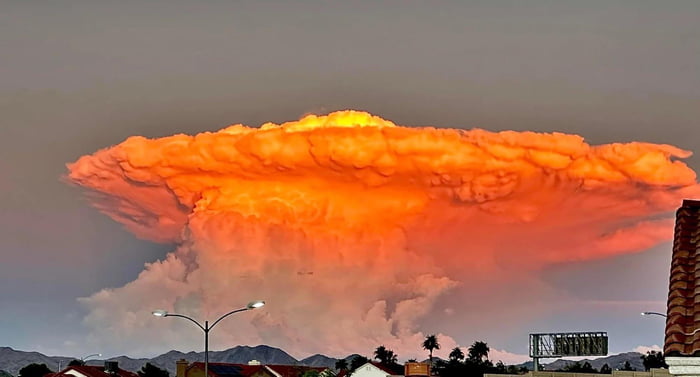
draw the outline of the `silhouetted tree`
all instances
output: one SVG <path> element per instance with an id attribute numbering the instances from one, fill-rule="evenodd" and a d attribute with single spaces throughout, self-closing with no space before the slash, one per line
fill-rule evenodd
<path id="1" fill-rule="evenodd" d="M 589 362 L 582 364 L 579 362 L 575 362 L 564 367 L 558 370 L 563 372 L 582 373 L 598 373 L 597 369 L 593 368 Z"/>
<path id="2" fill-rule="evenodd" d="M 387 354 L 387 350 L 384 345 L 381 345 L 375 349 L 374 354 L 374 358 L 380 361 L 381 362 L 384 360 L 386 360 Z"/>
<path id="3" fill-rule="evenodd" d="M 386 356 L 386 365 L 393 365 L 391 366 L 398 364 L 398 355 L 393 352 L 392 350 L 388 350 Z"/>
<path id="4" fill-rule="evenodd" d="M 506 374 L 524 374 L 528 372 L 529 370 L 525 367 L 524 366 L 520 367 L 520 368 L 514 365 L 508 365 L 506 368 Z"/>
<path id="5" fill-rule="evenodd" d="M 348 372 L 348 376 L 352 374 L 355 370 L 369 361 L 370 360 L 366 357 L 362 356 L 355 356 L 352 360 L 349 367 Z"/>
<path id="6" fill-rule="evenodd" d="M 150 363 L 146 363 L 137 373 L 140 377 L 169 377 L 169 372 L 158 367 Z"/>
<path id="7" fill-rule="evenodd" d="M 422 344 L 423 349 L 428 350 L 429 352 L 429 359 L 432 367 L 433 350 L 438 350 L 440 349 L 440 345 L 438 341 L 437 336 L 433 334 L 434 335 L 428 335 L 425 339 Z"/>
<path id="8" fill-rule="evenodd" d="M 620 370 L 627 371 L 635 371 L 636 369 L 632 367 L 628 360 L 626 361 L 623 366 Z"/>
<path id="9" fill-rule="evenodd" d="M 612 370 L 608 364 L 607 363 L 603 365 L 600 370 L 599 373 L 604 374 L 611 374 L 612 372 Z"/>
<path id="10" fill-rule="evenodd" d="M 393 351 L 386 348 L 385 346 L 381 345 L 375 349 L 374 353 L 375 359 L 379 360 L 380 363 L 387 366 L 392 366 L 397 363 L 398 357 Z"/>
<path id="11" fill-rule="evenodd" d="M 33 363 L 26 366 L 19 371 L 19 377 L 42 377 L 47 374 L 53 372 L 44 364 L 39 364 Z"/>
<path id="12" fill-rule="evenodd" d="M 646 355 L 641 356 L 645 370 L 648 371 L 652 368 L 669 368 L 665 361 L 663 353 L 654 351 L 648 351 Z"/>
<path id="13" fill-rule="evenodd" d="M 488 354 L 490 351 L 490 349 L 486 343 L 481 341 L 475 341 L 469 348 L 467 358 L 471 361 L 479 364 L 483 362 L 488 359 Z"/>
<path id="14" fill-rule="evenodd" d="M 68 366 L 81 366 L 86 364 L 82 361 L 77 359 L 73 359 L 73 360 L 69 362 Z"/>
<path id="15" fill-rule="evenodd" d="M 347 360 L 343 359 L 340 359 L 336 361 L 335 365 L 335 369 L 338 370 L 346 370 L 348 369 L 348 365 Z"/>
<path id="16" fill-rule="evenodd" d="M 507 372 L 507 368 L 505 364 L 500 360 L 495 364 L 494 369 L 495 367 L 495 372 L 502 374 L 508 373 Z"/>
<path id="17" fill-rule="evenodd" d="M 468 373 L 466 365 L 458 360 L 452 359 L 448 361 L 437 359 L 434 364 L 431 368 L 432 373 L 441 377 L 455 377 L 470 376 L 470 373 Z"/>
<path id="18" fill-rule="evenodd" d="M 513 365 L 505 365 L 502 361 L 498 361 L 493 367 L 489 368 L 486 373 L 493 374 L 512 374 L 510 375 L 522 374 L 518 367 Z"/>
<path id="19" fill-rule="evenodd" d="M 582 366 L 581 371 L 583 373 L 598 373 L 598 370 L 592 366 L 589 362 L 585 362 Z"/>
<path id="20" fill-rule="evenodd" d="M 450 353 L 449 355 L 449 359 L 452 360 L 460 361 L 464 360 L 465 356 L 463 352 L 459 347 L 455 347 Z"/>
<path id="21" fill-rule="evenodd" d="M 448 361 L 436 360 L 433 369 L 439 377 L 477 377 L 481 376 L 485 373 L 500 374 L 504 374 L 508 372 L 508 367 L 500 360 L 495 366 L 488 358 L 489 348 L 485 342 L 479 341 L 475 341 L 468 350 L 468 355 L 465 356 L 463 351 L 459 348 L 455 348 L 450 352 Z M 518 373 L 517 367 L 511 367 L 510 370 L 514 375 Z"/>

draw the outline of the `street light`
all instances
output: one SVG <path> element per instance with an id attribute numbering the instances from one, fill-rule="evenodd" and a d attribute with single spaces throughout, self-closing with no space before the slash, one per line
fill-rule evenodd
<path id="1" fill-rule="evenodd" d="M 210 330 L 223 319 L 235 313 L 259 308 L 265 305 L 265 301 L 259 300 L 249 302 L 246 307 L 234 310 L 227 313 L 218 318 L 210 327 L 209 321 L 204 321 L 204 326 L 197 321 L 188 316 L 174 313 L 170 313 L 164 310 L 156 310 L 152 312 L 153 315 L 159 317 L 178 317 L 186 319 L 192 322 L 205 332 L 205 348 L 204 377 L 208 377 L 208 335 Z"/>
<path id="2" fill-rule="evenodd" d="M 91 354 L 83 357 L 80 359 L 83 364 L 85 363 L 85 361 L 91 357 L 100 357 L 103 355 L 100 353 L 94 353 L 96 354 Z"/>
<path id="3" fill-rule="evenodd" d="M 655 315 L 660 316 L 664 318 L 667 318 L 667 315 L 657 312 L 655 312 L 646 311 L 641 313 L 642 317 L 643 316 Z"/>

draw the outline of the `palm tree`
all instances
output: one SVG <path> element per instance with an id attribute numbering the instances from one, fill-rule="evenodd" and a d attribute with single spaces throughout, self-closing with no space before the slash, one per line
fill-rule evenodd
<path id="1" fill-rule="evenodd" d="M 628 360 L 626 361 L 621 369 L 621 370 L 626 371 L 635 371 L 636 369 L 632 367 Z"/>
<path id="2" fill-rule="evenodd" d="M 487 360 L 490 349 L 487 344 L 487 343 L 479 341 L 475 341 L 472 345 L 468 350 L 468 359 L 477 363 L 481 363 L 485 357 Z"/>
<path id="3" fill-rule="evenodd" d="M 396 364 L 398 359 L 396 354 L 391 350 L 387 349 L 385 346 L 381 345 L 375 349 L 374 354 L 375 359 L 379 360 L 381 364 L 389 366 Z"/>
<path id="4" fill-rule="evenodd" d="M 433 350 L 438 349 L 439 351 L 440 347 L 440 346 L 438 342 L 437 336 L 433 334 L 434 335 L 429 335 L 427 336 L 422 344 L 423 349 L 428 350 L 429 352 L 429 357 L 431 368 L 432 364 Z"/>
<path id="5" fill-rule="evenodd" d="M 374 358 L 378 360 L 383 364 L 386 363 L 387 357 L 387 351 L 388 351 L 384 345 L 381 345 L 375 349 L 374 354 Z"/>
<path id="6" fill-rule="evenodd" d="M 652 368 L 668 368 L 668 365 L 666 364 L 664 356 L 662 352 L 648 351 L 646 355 L 641 356 L 646 372 Z"/>
<path id="7" fill-rule="evenodd" d="M 460 361 L 464 359 L 465 357 L 464 353 L 463 352 L 459 347 L 455 347 L 450 353 L 449 355 L 449 359 L 452 361 Z"/>
<path id="8" fill-rule="evenodd" d="M 398 355 L 395 354 L 394 351 L 390 350 L 387 350 L 386 361 L 386 365 L 393 365 L 397 364 L 398 360 Z"/>
<path id="9" fill-rule="evenodd" d="M 335 365 L 335 369 L 338 370 L 347 370 L 348 368 L 348 364 L 347 360 L 343 359 L 340 359 L 336 361 Z"/>
<path id="10" fill-rule="evenodd" d="M 358 355 L 353 358 L 350 363 L 348 372 L 348 376 L 352 374 L 355 370 L 369 361 L 371 361 L 366 357 Z"/>

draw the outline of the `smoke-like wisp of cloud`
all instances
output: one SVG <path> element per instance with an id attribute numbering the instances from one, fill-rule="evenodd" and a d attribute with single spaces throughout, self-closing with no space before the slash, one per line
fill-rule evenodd
<path id="1" fill-rule="evenodd" d="M 156 307 L 210 320 L 257 297 L 270 302 L 263 311 L 241 313 L 248 318 L 224 321 L 213 340 L 215 348 L 240 344 L 268 343 L 302 355 L 321 351 L 336 355 L 370 351 L 381 343 L 405 357 L 422 355 L 423 320 L 434 312 L 455 309 L 440 306 L 445 293 L 456 292 L 476 300 L 507 294 L 514 282 L 539 286 L 534 277 L 542 267 L 558 262 L 587 260 L 643 250 L 672 237 L 670 213 L 682 198 L 700 193 L 694 172 L 679 160 L 691 154 L 669 145 L 634 143 L 591 146 L 577 135 L 401 127 L 365 112 L 343 111 L 282 124 L 266 124 L 256 129 L 237 124 L 216 132 L 151 139 L 135 137 L 69 164 L 69 180 L 89 190 L 93 204 L 139 237 L 159 242 L 176 242 L 181 246 L 164 260 L 149 264 L 136 280 L 120 288 L 104 290 L 82 300 L 89 310 L 86 321 L 95 339 L 108 339 L 115 348 L 155 352 L 177 347 L 200 348 L 201 334 L 183 329 L 184 324 L 154 319 L 148 314 Z M 458 345 L 448 335 L 442 335 L 443 351 Z"/>

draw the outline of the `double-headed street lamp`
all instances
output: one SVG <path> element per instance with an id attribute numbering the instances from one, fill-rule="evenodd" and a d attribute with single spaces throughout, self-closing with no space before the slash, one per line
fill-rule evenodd
<path id="1" fill-rule="evenodd" d="M 103 355 L 100 353 L 93 353 L 95 354 L 90 354 L 81 358 L 80 360 L 84 366 L 85 362 L 86 364 L 86 360 L 92 357 L 100 357 Z"/>
<path id="2" fill-rule="evenodd" d="M 668 318 L 666 317 L 668 316 L 662 313 L 656 312 L 646 311 L 641 313 L 642 317 L 643 316 L 655 315 L 660 316 L 664 318 Z"/>
<path id="3" fill-rule="evenodd" d="M 197 321 L 188 316 L 174 313 L 169 313 L 164 310 L 156 310 L 152 312 L 153 315 L 159 317 L 178 317 L 186 319 L 197 325 L 200 329 L 204 331 L 205 337 L 205 352 L 204 373 L 204 377 L 208 377 L 208 335 L 210 330 L 223 319 L 235 313 L 259 308 L 265 305 L 264 301 L 260 300 L 256 301 L 251 301 L 246 307 L 234 310 L 227 313 L 218 318 L 210 327 L 209 321 L 204 321 L 204 326 Z"/>

